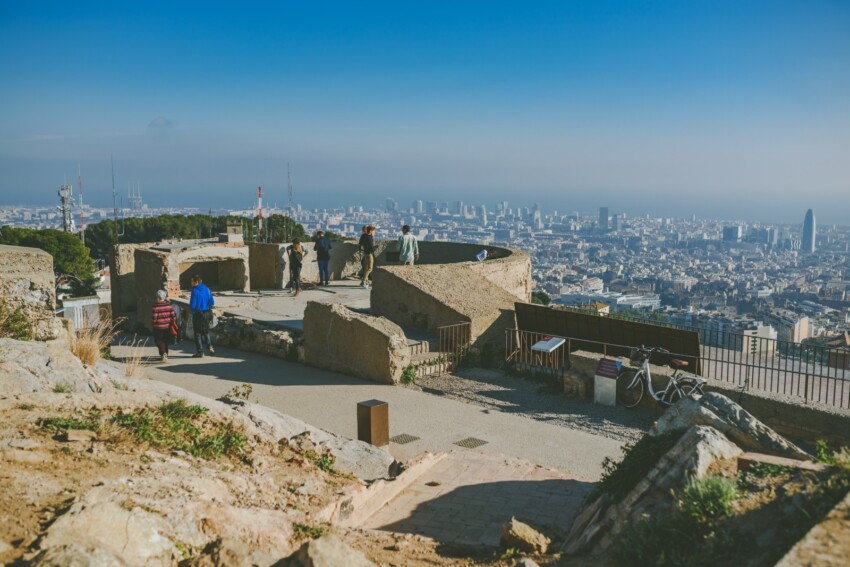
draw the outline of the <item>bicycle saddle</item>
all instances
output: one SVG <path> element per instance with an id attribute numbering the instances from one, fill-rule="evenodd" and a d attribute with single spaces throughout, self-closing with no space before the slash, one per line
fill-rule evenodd
<path id="1" fill-rule="evenodd" d="M 670 366 L 677 369 L 681 369 L 685 368 L 689 366 L 689 362 L 685 360 L 679 359 L 671 359 L 669 363 Z"/>

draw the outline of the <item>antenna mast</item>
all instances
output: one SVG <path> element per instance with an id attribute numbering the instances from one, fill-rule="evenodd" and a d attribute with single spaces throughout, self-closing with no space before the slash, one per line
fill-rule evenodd
<path id="1" fill-rule="evenodd" d="M 79 195 L 80 217 L 80 234 L 82 242 L 85 243 L 85 227 L 83 205 L 83 186 L 81 176 L 81 167 L 78 163 L 78 185 Z"/>
<path id="2" fill-rule="evenodd" d="M 263 214 L 262 191 L 262 187 L 258 186 L 258 196 L 257 207 L 258 211 L 257 224 L 258 236 L 262 241 L 263 235 Z"/>
<path id="3" fill-rule="evenodd" d="M 292 202 L 293 192 L 290 168 L 288 161 L 287 163 L 287 177 L 288 197 L 287 206 L 288 214 L 287 212 L 288 221 L 286 224 L 286 242 L 290 242 L 291 230 L 291 226 L 293 222 L 292 215 Z"/>

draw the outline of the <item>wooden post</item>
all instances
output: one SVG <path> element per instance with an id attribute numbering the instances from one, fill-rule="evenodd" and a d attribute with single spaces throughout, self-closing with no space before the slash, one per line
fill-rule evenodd
<path id="1" fill-rule="evenodd" d="M 357 419 L 358 439 L 366 442 L 378 447 L 388 446 L 389 440 L 388 403 L 378 400 L 372 400 L 364 401 L 357 404 Z"/>

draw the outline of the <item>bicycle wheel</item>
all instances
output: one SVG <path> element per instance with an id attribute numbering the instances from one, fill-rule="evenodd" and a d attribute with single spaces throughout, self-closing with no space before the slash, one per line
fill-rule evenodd
<path id="1" fill-rule="evenodd" d="M 688 378 L 681 378 L 677 380 L 678 389 L 674 387 L 665 397 L 664 400 L 668 405 L 674 404 L 684 397 L 686 397 L 695 392 L 699 394 L 703 394 L 701 384 L 696 380 Z"/>
<path id="2" fill-rule="evenodd" d="M 644 390 L 643 371 L 626 368 L 619 373 L 617 379 L 617 404 L 629 408 L 637 406 L 640 402 L 644 394 Z"/>

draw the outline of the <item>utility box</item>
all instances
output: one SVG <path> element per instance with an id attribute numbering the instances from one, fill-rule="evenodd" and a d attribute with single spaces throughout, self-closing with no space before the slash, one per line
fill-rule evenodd
<path id="1" fill-rule="evenodd" d="M 374 399 L 366 401 L 357 404 L 357 419 L 358 439 L 366 442 L 378 447 L 384 447 L 389 445 L 388 403 Z"/>
<path id="2" fill-rule="evenodd" d="M 617 382 L 617 377 L 622 366 L 622 362 L 609 359 L 601 359 L 598 363 L 594 378 L 594 402 L 601 405 L 616 406 Z"/>

